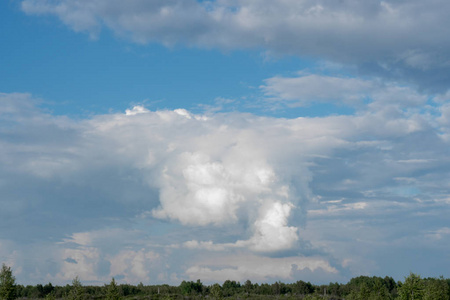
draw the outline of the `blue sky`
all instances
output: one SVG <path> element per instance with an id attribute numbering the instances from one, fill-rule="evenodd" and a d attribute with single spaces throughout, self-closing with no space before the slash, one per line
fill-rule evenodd
<path id="1" fill-rule="evenodd" d="M 230 280 L 261 282 L 306 280 L 316 283 L 345 282 L 356 275 L 388 275 L 400 280 L 412 271 L 425 276 L 449 276 L 450 214 L 450 103 L 450 50 L 448 16 L 450 5 L 445 1 L 354 1 L 299 0 L 277 1 L 112 0 L 2 1 L 0 5 L 0 260 L 12 266 L 19 283 L 69 283 L 76 275 L 87 284 L 104 284 L 114 276 L 119 282 L 178 285 L 182 280 L 201 280 L 208 283 Z"/>

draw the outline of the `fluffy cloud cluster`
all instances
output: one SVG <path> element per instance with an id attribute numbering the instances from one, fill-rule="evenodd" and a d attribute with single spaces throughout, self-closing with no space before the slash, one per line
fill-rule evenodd
<path id="1" fill-rule="evenodd" d="M 54 116 L 39 108 L 35 99 L 25 94 L 1 94 L 0 119 L 0 185 L 2 189 L 0 225 L 10 230 L 2 231 L 0 237 L 0 253 L 2 259 L 21 269 L 25 280 L 50 280 L 63 283 L 77 274 L 88 280 L 107 280 L 112 275 L 127 281 L 177 282 L 182 279 L 204 276 L 213 281 L 229 276 L 262 280 L 281 278 L 288 280 L 303 272 L 324 272 L 335 279 L 376 269 L 376 246 L 390 240 L 399 254 L 416 242 L 415 234 L 425 234 L 436 242 L 436 252 L 448 245 L 448 226 L 444 226 L 448 210 L 449 140 L 448 105 L 437 97 L 432 105 L 423 105 L 424 97 L 407 89 L 388 86 L 353 115 L 289 119 L 262 117 L 241 113 L 222 113 L 196 115 L 184 110 L 151 111 L 139 106 L 122 113 L 101 115 L 81 120 Z M 358 93 L 359 85 L 374 86 L 374 82 L 354 80 L 316 77 L 320 82 L 334 80 L 347 83 L 347 94 Z M 48 257 L 37 264 L 21 262 L 20 257 L 33 257 L 31 252 Z M 265 88 L 275 91 L 282 88 L 284 77 L 275 82 L 267 81 Z M 411 225 L 414 217 L 430 220 L 426 229 Z M 385 227 L 386 220 L 397 221 L 402 218 L 395 230 Z M 254 267 L 260 264 L 274 266 L 270 273 Z M 35 270 L 44 264 L 49 273 L 41 274 Z M 220 267 L 214 264 L 218 257 L 227 256 Z M 348 242 L 351 236 L 359 237 L 355 242 Z M 385 220 L 382 225 L 372 225 L 380 220 Z M 288 85 L 283 96 L 291 93 Z M 304 77 L 286 79 L 302 81 Z M 309 210 L 309 221 L 304 222 Z"/>
<path id="2" fill-rule="evenodd" d="M 281 278 L 288 280 L 292 278 L 293 272 L 306 269 L 312 271 L 320 269 L 332 274 L 339 272 L 335 268 L 331 267 L 327 261 L 317 257 L 304 258 L 306 257 L 290 257 L 276 258 L 260 257 L 252 255 L 239 255 L 234 257 L 225 256 L 220 258 L 216 257 L 202 262 L 209 267 L 199 266 L 190 267 L 186 272 L 191 279 L 200 278 L 216 278 L 220 283 L 230 278 L 243 282 L 249 278 L 253 278 L 258 281 L 262 281 L 269 277 L 277 278 Z M 220 267 L 227 263 L 227 268 Z"/>
<path id="3" fill-rule="evenodd" d="M 203 153 L 182 153 L 169 168 L 164 169 L 162 175 L 164 179 L 161 195 L 161 209 L 153 211 L 153 215 L 162 218 L 170 218 L 179 220 L 184 224 L 196 224 L 200 225 L 215 224 L 219 225 L 223 223 L 237 221 L 237 211 L 241 203 L 250 201 L 257 202 L 263 201 L 265 194 L 276 195 L 278 188 L 274 182 L 274 174 L 269 167 L 265 166 L 266 162 L 257 160 L 246 161 L 232 150 L 227 155 L 231 154 L 231 158 L 225 157 L 218 161 L 211 162 L 210 157 Z M 210 143 L 214 143 L 213 137 Z"/>
<path id="4" fill-rule="evenodd" d="M 428 2 L 416 1 L 369 1 L 345 0 L 338 3 L 326 0 L 252 1 L 231 0 L 211 1 L 178 0 L 164 1 L 117 1 L 97 0 L 93 1 L 79 0 L 47 1 L 24 0 L 21 7 L 27 14 L 54 15 L 76 31 L 85 31 L 96 37 L 104 25 L 119 35 L 141 43 L 160 42 L 167 45 L 182 44 L 204 47 L 218 47 L 227 49 L 251 47 L 268 49 L 273 52 L 320 58 L 346 64 L 355 64 L 360 71 L 385 77 L 411 81 L 431 90 L 446 90 L 448 86 L 450 61 L 448 40 L 449 30 L 447 14 L 449 3 L 444 0 Z"/>
<path id="5" fill-rule="evenodd" d="M 450 2 L 444 0 L 424 1 L 240 0 L 197 1 L 193 0 L 60 0 L 21 0 L 21 9 L 29 15 L 52 15 L 77 32 L 87 32 L 95 40 L 105 27 L 123 38 L 139 43 L 161 43 L 167 46 L 182 45 L 205 48 L 262 50 L 271 55 L 291 55 L 316 60 L 314 69 L 268 77 L 258 89 L 266 105 L 306 108 L 317 105 L 347 108 L 346 114 L 325 114 L 320 117 L 278 118 L 235 112 L 222 113 L 213 109 L 208 113 L 194 114 L 184 109 L 150 111 L 139 104 L 121 113 L 94 115 L 86 120 L 54 115 L 40 106 L 40 100 L 26 94 L 0 94 L 0 229 L 0 256 L 0 260 L 12 265 L 19 280 L 33 284 L 40 282 L 67 283 L 76 275 L 93 283 L 107 282 L 111 277 L 133 283 L 144 281 L 176 284 L 185 279 L 213 281 L 250 279 L 254 281 L 303 279 L 322 282 L 342 280 L 362 274 L 404 276 L 415 265 L 423 276 L 438 276 L 428 270 L 450 270 L 450 260 L 445 260 L 450 244 L 448 223 L 450 184 L 450 104 L 450 53 L 448 17 Z"/>

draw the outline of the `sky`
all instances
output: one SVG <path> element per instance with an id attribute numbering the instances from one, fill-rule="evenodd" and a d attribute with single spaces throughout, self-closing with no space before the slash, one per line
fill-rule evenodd
<path id="1" fill-rule="evenodd" d="M 400 281 L 412 271 L 424 277 L 450 276 L 450 38 L 450 1 L 264 0 L 10 0 L 0 1 L 0 262 L 11 266 L 19 284 L 69 284 L 76 275 L 85 284 L 105 284 L 113 277 L 120 283 L 178 285 L 183 280 L 200 280 L 206 284 L 234 280 L 242 282 L 309 281 L 313 283 L 346 282 L 355 276 L 390 276 Z"/>

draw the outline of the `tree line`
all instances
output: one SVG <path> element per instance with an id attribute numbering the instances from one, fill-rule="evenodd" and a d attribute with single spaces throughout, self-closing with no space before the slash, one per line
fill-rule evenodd
<path id="1" fill-rule="evenodd" d="M 222 285 L 218 283 L 210 285 L 203 284 L 200 280 L 194 281 L 183 281 L 179 286 L 161 285 L 145 285 L 141 283 L 137 285 L 118 284 L 113 277 L 108 285 L 100 286 L 82 285 L 78 277 L 73 279 L 72 284 L 63 286 L 54 286 L 50 283 L 24 286 L 16 283 L 11 268 L 3 264 L 0 274 L 0 300 L 27 299 L 46 299 L 51 300 L 56 299 L 79 300 L 102 299 L 112 300 L 125 299 L 181 299 L 185 300 L 192 299 L 298 299 L 355 300 L 382 300 L 387 299 L 410 300 L 450 300 L 450 280 L 442 277 L 436 278 L 421 278 L 418 274 L 411 273 L 402 281 L 397 282 L 391 277 L 361 276 L 353 278 L 347 283 L 331 283 L 327 285 L 317 285 L 300 280 L 294 283 L 284 283 L 279 281 L 271 284 L 266 283 L 258 284 L 248 280 L 243 283 L 227 279 Z"/>

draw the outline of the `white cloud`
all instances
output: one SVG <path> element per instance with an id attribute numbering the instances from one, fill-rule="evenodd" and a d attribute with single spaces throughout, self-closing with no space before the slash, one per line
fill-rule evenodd
<path id="1" fill-rule="evenodd" d="M 308 215 L 310 216 L 321 215 L 325 215 L 329 216 L 334 214 L 338 214 L 344 212 L 358 210 L 363 210 L 367 208 L 368 204 L 365 202 L 355 202 L 357 203 L 340 204 L 342 203 L 335 204 L 328 206 L 324 209 L 313 210 L 309 210 Z M 333 201 L 329 201 L 332 202 L 333 204 Z"/>
<path id="2" fill-rule="evenodd" d="M 0 255 L 2 262 L 3 263 L 10 267 L 16 272 L 21 272 L 20 263 L 20 261 L 18 261 L 18 253 L 16 248 L 15 250 L 15 246 L 14 243 L 8 240 L 4 240 L 0 239 Z"/>
<path id="3" fill-rule="evenodd" d="M 437 119 L 441 126 L 447 130 L 450 128 L 450 104 L 446 103 L 440 107 L 441 116 L 438 118 Z"/>
<path id="4" fill-rule="evenodd" d="M 152 264 L 155 260 L 159 259 L 159 255 L 151 251 L 147 251 L 144 249 L 138 250 L 140 251 L 126 250 L 122 251 L 113 257 L 109 257 L 109 261 L 111 262 L 111 267 L 110 276 L 115 276 L 119 275 L 123 276 L 123 280 L 126 282 L 136 283 L 139 282 L 147 282 L 151 280 L 151 279 L 156 280 L 150 276 L 155 273 L 154 272 Z"/>
<path id="5" fill-rule="evenodd" d="M 429 232 L 427 235 L 433 239 L 435 239 L 439 240 L 444 238 L 450 236 L 450 228 L 448 227 L 442 227 L 437 230 Z"/>
<path id="6" fill-rule="evenodd" d="M 266 96 L 271 100 L 285 101 L 298 106 L 306 106 L 319 103 L 331 103 L 339 105 L 344 104 L 361 109 L 365 108 L 365 102 L 371 103 L 369 107 L 377 110 L 388 105 L 393 105 L 401 107 L 416 107 L 425 104 L 428 99 L 428 95 L 419 93 L 410 87 L 400 86 L 393 84 L 386 84 L 379 80 L 373 80 L 354 78 L 349 78 L 325 75 L 309 74 L 301 74 L 296 77 L 273 77 L 265 80 L 265 84 L 260 87 Z"/>
<path id="7" fill-rule="evenodd" d="M 181 221 L 184 224 L 196 224 L 201 225 L 214 224 L 218 225 L 237 221 L 237 211 L 243 202 L 248 204 L 253 203 L 257 205 L 269 197 L 286 199 L 280 195 L 283 186 L 278 182 L 272 169 L 264 160 L 259 157 L 257 147 L 252 147 L 250 139 L 249 145 L 245 146 L 247 153 L 254 153 L 253 158 L 249 158 L 246 154 L 240 155 L 241 147 L 237 146 L 225 153 L 220 160 L 212 161 L 209 156 L 203 153 L 182 153 L 163 169 L 160 198 L 161 208 L 153 211 L 153 215 L 159 218 L 169 218 Z"/>
<path id="8" fill-rule="evenodd" d="M 79 0 L 49 1 L 23 0 L 21 9 L 28 14 L 54 15 L 75 31 L 85 31 L 96 37 L 104 25 L 117 34 L 140 43 L 159 42 L 166 45 L 183 44 L 202 47 L 237 48 L 253 47 L 279 53 L 286 53 L 310 57 L 317 57 L 346 64 L 356 64 L 360 71 L 386 77 L 411 80 L 426 88 L 446 90 L 449 78 L 446 74 L 450 66 L 449 45 L 447 41 L 449 30 L 447 14 L 449 3 L 444 0 L 428 2 L 416 1 L 365 1 L 345 0 L 337 4 L 331 1 L 294 0 L 284 1 L 259 0 L 245 1 L 239 0 L 207 1 L 181 0 L 159 1 Z"/>
<path id="9" fill-rule="evenodd" d="M 320 269 L 329 273 L 338 273 L 336 269 L 330 266 L 328 262 L 318 257 L 293 257 L 273 258 L 251 255 L 237 255 L 235 256 L 223 256 L 219 259 L 213 257 L 212 259 L 206 259 L 187 269 L 186 273 L 191 280 L 199 278 L 205 278 L 209 282 L 223 282 L 226 280 L 234 280 L 243 282 L 248 279 L 260 282 L 266 282 L 276 278 L 289 281 L 294 279 L 293 275 L 295 271 L 303 270 L 307 269 L 314 272 Z"/>
<path id="10" fill-rule="evenodd" d="M 119 228 L 103 228 L 105 229 L 82 232 L 77 232 L 57 244 L 60 250 L 57 258 L 60 264 L 60 272 L 52 278 L 57 282 L 71 281 L 77 275 L 81 280 L 95 283 L 104 282 L 108 282 L 111 277 L 115 277 L 121 281 L 135 284 L 152 280 L 157 280 L 154 274 L 158 264 L 159 254 L 150 248 L 149 242 L 141 241 L 144 233 L 136 230 L 127 230 Z"/>
<path id="11" fill-rule="evenodd" d="M 173 278 L 184 279 L 201 274 L 221 278 L 219 273 L 266 280 L 269 273 L 258 268 L 259 275 L 251 269 L 266 262 L 270 266 L 279 263 L 280 267 L 274 274 L 280 278 L 289 278 L 298 271 L 292 265 L 302 266 L 311 257 L 317 257 L 317 269 L 308 264 L 307 269 L 346 272 L 338 267 L 352 256 L 351 268 L 371 272 L 385 261 L 376 256 L 389 240 L 395 244 L 395 257 L 400 257 L 410 240 L 400 240 L 399 235 L 410 236 L 416 231 L 432 233 L 438 228 L 445 228 L 448 212 L 449 143 L 441 134 L 448 129 L 445 119 L 445 103 L 432 109 L 443 119 L 434 120 L 427 109 L 412 111 L 391 105 L 369 107 L 354 115 L 288 119 L 265 117 L 239 113 L 210 114 L 206 117 L 183 110 L 171 111 L 147 111 L 136 114 L 108 114 L 80 120 L 52 116 L 40 110 L 30 96 L 18 94 L 2 94 L 0 109 L 0 165 L 1 205 L 9 209 L 0 211 L 0 225 L 12 229 L 1 233 L 0 254 L 16 250 L 16 258 L 6 257 L 23 271 L 19 277 L 24 281 L 55 279 L 59 283 L 71 280 L 77 274 L 84 280 L 108 280 L 109 276 L 122 275 L 125 281 L 134 282 L 141 277 L 154 281 Z M 192 260 L 195 252 L 222 255 L 224 251 L 231 255 L 226 267 Z M 238 254 L 259 258 L 246 265 Z M 38 259 L 38 266 L 52 271 L 38 273 L 32 265 Z M 443 230 L 441 239 L 436 251 L 443 249 L 445 237 Z M 417 229 L 418 224 L 427 224 L 429 220 L 433 227 Z M 30 257 L 30 263 L 18 263 L 23 257 Z M 364 250 L 359 255 L 354 251 L 362 245 Z M 303 259 L 298 258 L 299 253 L 309 255 Z M 31 243 L 36 239 L 41 239 L 43 243 Z"/>
<path id="12" fill-rule="evenodd" d="M 294 244 L 298 239 L 298 228 L 288 226 L 288 218 L 292 209 L 292 205 L 275 202 L 269 208 L 263 209 L 264 213 L 259 219 L 255 221 L 254 225 L 255 235 L 249 240 L 250 244 L 250 248 L 256 251 L 267 252 L 280 250 L 291 249 Z"/>
<path id="13" fill-rule="evenodd" d="M 253 251 L 267 253 L 292 249 L 298 240 L 298 227 L 288 226 L 288 219 L 293 204 L 282 204 L 279 202 L 270 202 L 260 207 L 260 212 L 256 220 L 252 225 L 253 235 L 247 240 L 239 240 L 234 243 L 214 243 L 211 241 L 201 241 L 193 240 L 183 243 L 183 246 L 190 249 L 203 249 L 215 251 L 222 251 L 235 248 L 247 248 Z"/>
<path id="14" fill-rule="evenodd" d="M 274 97 L 281 100 L 298 101 L 298 105 L 306 105 L 319 102 L 343 102 L 347 104 L 357 104 L 366 98 L 374 86 L 374 82 L 353 78 L 344 78 L 315 75 L 305 75 L 297 77 L 275 77 L 265 80 L 265 85 L 261 86 L 262 89 L 267 96 Z"/>
<path id="15" fill-rule="evenodd" d="M 93 281 L 101 280 L 103 278 L 99 278 L 97 271 L 98 265 L 100 258 L 100 251 L 93 247 L 80 247 L 82 248 L 70 249 L 64 249 L 62 253 L 62 259 L 64 260 L 61 267 L 60 272 L 57 276 L 58 280 L 65 280 L 69 281 L 78 276 L 84 280 Z"/>
<path id="16" fill-rule="evenodd" d="M 125 112 L 126 115 L 130 115 L 130 116 L 138 114 L 150 112 L 144 107 L 142 106 L 135 106 L 131 109 L 127 109 Z"/>
<path id="17" fill-rule="evenodd" d="M 225 250 L 227 246 L 232 247 L 235 245 L 233 244 L 215 244 L 211 241 L 203 241 L 191 240 L 186 242 L 185 243 L 184 241 L 183 246 L 189 249 L 203 249 L 215 251 L 221 251 Z"/>

